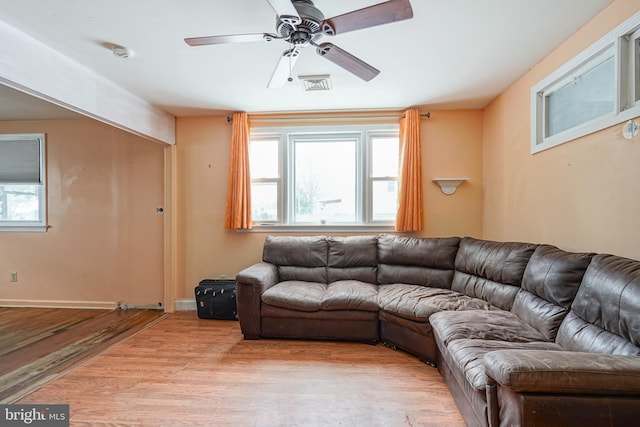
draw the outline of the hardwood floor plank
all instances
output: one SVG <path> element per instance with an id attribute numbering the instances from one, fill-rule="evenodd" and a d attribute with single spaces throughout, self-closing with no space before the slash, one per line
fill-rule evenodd
<path id="1" fill-rule="evenodd" d="M 238 322 L 197 319 L 195 312 L 173 314 L 21 399 L 17 403 L 66 403 L 70 405 L 72 425 L 181 426 L 407 426 L 465 426 L 463 421 L 437 370 L 400 351 L 393 351 L 381 345 L 373 346 L 359 343 L 280 340 L 243 341 Z"/>
<path id="2" fill-rule="evenodd" d="M 100 310 L 65 309 L 62 317 L 60 309 L 44 308 L 0 308 L 0 357 L 29 346 L 70 328 L 88 319 L 96 318 L 107 311 Z"/>
<path id="3" fill-rule="evenodd" d="M 5 347 L 0 358 L 0 403 L 9 403 L 60 375 L 68 369 L 95 355 L 111 346 L 116 342 L 124 339 L 164 316 L 164 313 L 154 310 L 125 310 L 121 311 L 107 310 L 49 309 L 10 309 L 0 308 L 0 336 Z"/>

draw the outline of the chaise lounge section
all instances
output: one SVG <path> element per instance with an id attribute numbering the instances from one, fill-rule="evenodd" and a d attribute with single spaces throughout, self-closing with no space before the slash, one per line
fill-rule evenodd
<path id="1" fill-rule="evenodd" d="M 249 267 L 237 275 L 238 307 L 241 329 L 246 339 L 277 338 L 351 340 L 397 347 L 438 368 L 448 386 L 468 426 L 586 425 L 627 425 L 640 417 L 640 262 L 610 255 L 566 252 L 551 245 L 492 241 L 469 238 L 418 238 L 382 235 L 374 236 L 324 237 L 269 236 L 265 239 L 262 262 Z"/>

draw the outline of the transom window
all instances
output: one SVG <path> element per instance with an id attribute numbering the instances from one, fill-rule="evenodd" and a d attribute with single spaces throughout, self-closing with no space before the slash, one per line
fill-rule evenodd
<path id="1" fill-rule="evenodd" d="M 393 227 L 397 208 L 398 187 L 397 183 L 399 148 L 397 124 L 388 126 L 344 127 L 340 128 L 316 127 L 268 129 L 252 129 L 250 145 L 250 166 L 252 186 L 252 218 L 256 227 L 312 227 L 329 225 L 340 227 Z"/>
<path id="2" fill-rule="evenodd" d="M 640 13 L 637 13 L 597 42 L 568 62 L 532 88 L 531 97 L 532 125 L 531 152 L 535 153 L 631 119 L 640 115 L 640 30 Z"/>
<path id="3" fill-rule="evenodd" d="M 545 137 L 551 137 L 603 116 L 614 114 L 616 102 L 616 93 L 615 60 L 613 47 L 609 47 L 603 54 L 597 56 L 562 81 L 558 85 L 546 91 L 545 96 L 546 124 Z"/>
<path id="4" fill-rule="evenodd" d="M 0 231 L 46 231 L 45 156 L 45 139 L 44 134 L 2 134 L 0 138 Z"/>

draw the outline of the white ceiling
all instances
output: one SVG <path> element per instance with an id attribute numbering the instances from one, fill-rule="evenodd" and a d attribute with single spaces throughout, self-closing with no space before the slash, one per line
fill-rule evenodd
<path id="1" fill-rule="evenodd" d="M 265 88 L 273 70 L 287 43 L 280 41 L 190 47 L 182 40 L 186 37 L 247 33 L 275 33 L 275 14 L 267 0 L 119 0 L 99 1 L 77 0 L 0 0 L 0 19 L 99 73 L 175 116 L 207 115 L 235 111 L 260 112 L 386 109 L 426 106 L 436 109 L 475 109 L 482 108 L 614 0 L 411 0 L 414 13 L 413 19 L 324 38 L 381 70 L 381 74 L 368 83 L 363 81 L 316 54 L 311 46 L 304 50 L 293 71 L 293 76 L 311 74 L 331 74 L 333 90 L 325 92 L 305 92 L 297 80 L 279 89 Z M 0 86 L 0 119 L 43 118 L 71 115 L 59 106 L 49 111 L 46 103 Z M 314 0 L 315 5 L 328 17 L 376 4 L 382 0 Z M 113 44 L 125 45 L 136 52 L 128 61 L 116 58 L 107 47 Z"/>

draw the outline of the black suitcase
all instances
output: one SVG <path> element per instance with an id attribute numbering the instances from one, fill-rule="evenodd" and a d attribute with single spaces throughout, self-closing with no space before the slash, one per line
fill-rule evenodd
<path id="1" fill-rule="evenodd" d="M 195 296 L 196 300 L 198 317 L 204 319 L 238 320 L 236 301 L 236 284 L 235 280 L 222 280 L 207 279 L 202 281 L 195 288 Z"/>

